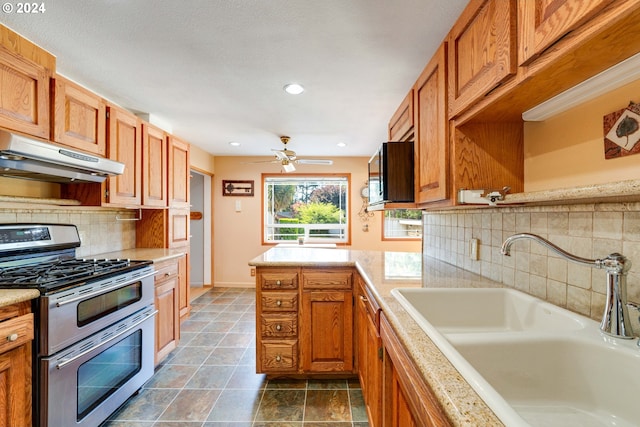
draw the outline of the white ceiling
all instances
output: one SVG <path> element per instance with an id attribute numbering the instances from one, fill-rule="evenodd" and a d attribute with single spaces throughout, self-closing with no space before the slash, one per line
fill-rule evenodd
<path id="1" fill-rule="evenodd" d="M 147 113 L 168 125 L 174 134 L 215 155 L 271 155 L 271 148 L 280 148 L 279 135 L 292 136 L 289 147 L 301 156 L 370 156 L 378 145 L 386 139 L 389 119 L 466 4 L 466 0 L 54 0 L 44 2 L 46 12 L 39 14 L 2 13 L 2 23 L 56 55 L 58 72 L 131 111 Z M 307 89 L 302 95 L 292 96 L 282 90 L 284 84 L 297 81 Z M 229 146 L 230 141 L 240 142 L 240 147 Z M 336 147 L 338 142 L 347 143 L 345 148 Z"/>

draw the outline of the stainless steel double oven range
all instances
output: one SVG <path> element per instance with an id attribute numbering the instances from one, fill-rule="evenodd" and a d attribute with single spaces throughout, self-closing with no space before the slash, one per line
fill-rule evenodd
<path id="1" fill-rule="evenodd" d="M 77 259 L 75 249 L 80 246 L 79 234 L 75 225 L 57 224 L 0 224 L 0 288 L 37 288 L 42 296 L 32 302 L 35 319 L 33 395 L 34 427 L 98 426 L 114 411 L 140 388 L 154 373 L 155 322 L 153 268 L 150 261 L 133 261 L 117 259 Z"/>

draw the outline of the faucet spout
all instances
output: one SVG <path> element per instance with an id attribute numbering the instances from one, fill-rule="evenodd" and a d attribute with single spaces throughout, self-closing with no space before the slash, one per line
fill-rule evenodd
<path id="1" fill-rule="evenodd" d="M 527 239 L 535 241 L 568 260 L 575 263 L 605 270 L 607 277 L 607 292 L 605 304 L 605 308 L 600 326 L 601 331 L 611 336 L 619 338 L 630 339 L 635 336 L 630 323 L 628 310 L 626 280 L 627 273 L 631 267 L 631 262 L 625 257 L 618 253 L 613 253 L 602 259 L 587 259 L 569 253 L 543 238 L 537 235 L 528 233 L 519 233 L 509 237 L 502 243 L 501 253 L 506 256 L 510 256 L 511 247 L 514 242 L 521 239 Z"/>

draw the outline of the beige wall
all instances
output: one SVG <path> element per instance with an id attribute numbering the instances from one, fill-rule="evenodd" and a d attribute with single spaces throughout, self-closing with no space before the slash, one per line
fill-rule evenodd
<path id="1" fill-rule="evenodd" d="M 203 150 L 197 146 L 191 145 L 190 152 L 190 162 L 192 167 L 202 172 L 205 172 L 211 174 L 215 173 L 214 166 L 214 156 Z"/>
<path id="2" fill-rule="evenodd" d="M 615 159 L 605 160 L 604 155 L 603 116 L 626 107 L 630 101 L 640 102 L 640 80 L 639 80 L 597 98 L 542 122 L 525 122 L 525 180 L 525 192 L 606 183 L 640 178 L 640 154 Z"/>
<path id="3" fill-rule="evenodd" d="M 271 247 L 261 245 L 261 173 L 280 173 L 280 167 L 269 163 L 251 164 L 246 162 L 270 160 L 272 157 L 226 157 L 216 156 L 215 161 L 215 174 L 213 186 L 214 200 L 214 261 L 215 269 L 214 286 L 253 286 L 255 280 L 250 275 L 248 261 Z M 418 253 L 421 249 L 421 241 L 388 242 L 381 240 L 381 213 L 377 212 L 368 221 L 369 231 L 363 231 L 363 223 L 357 214 L 363 203 L 358 191 L 367 181 L 367 157 L 334 157 L 334 166 L 325 166 L 301 165 L 296 172 L 305 173 L 351 173 L 351 244 L 350 249 L 363 250 L 410 251 Z M 254 180 L 255 197 L 222 197 L 222 180 Z M 236 202 L 240 202 L 242 211 L 236 212 L 235 207 Z"/>

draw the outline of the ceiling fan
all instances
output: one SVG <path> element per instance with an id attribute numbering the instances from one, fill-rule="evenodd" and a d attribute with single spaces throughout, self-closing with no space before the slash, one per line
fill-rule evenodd
<path id="1" fill-rule="evenodd" d="M 287 148 L 287 144 L 290 140 L 290 136 L 281 136 L 280 139 L 284 145 L 284 149 L 271 149 L 275 154 L 276 159 L 271 161 L 266 161 L 269 163 L 280 163 L 282 166 L 285 172 L 291 172 L 296 171 L 295 164 L 329 165 L 333 164 L 333 160 L 321 159 L 298 159 L 295 152 Z M 265 163 L 263 162 L 255 162 L 258 163 Z"/>

